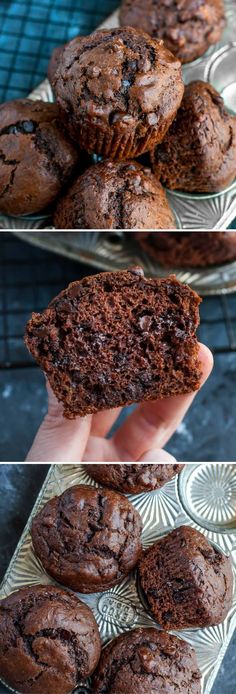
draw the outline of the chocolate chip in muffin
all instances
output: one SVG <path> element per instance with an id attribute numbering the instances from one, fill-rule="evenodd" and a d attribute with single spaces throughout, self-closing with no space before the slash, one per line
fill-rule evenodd
<path id="1" fill-rule="evenodd" d="M 23 694 L 69 694 L 81 680 L 91 675 L 99 660 L 101 649 L 100 637 L 95 619 L 89 607 L 83 603 L 74 595 L 54 586 L 33 585 L 21 589 L 0 602 L 0 677 L 4 679 L 7 684 Z"/>
<path id="2" fill-rule="evenodd" d="M 171 189 L 193 192 L 215 192 L 223 190 L 235 180 L 236 176 L 236 118 L 229 114 L 224 106 L 223 100 L 219 94 L 208 82 L 194 81 L 186 85 L 183 101 L 175 119 L 163 142 L 151 153 L 151 158 L 153 170 L 162 184 Z"/>
<path id="3" fill-rule="evenodd" d="M 179 107 L 183 94 L 183 85 L 180 62 L 165 47 L 162 41 L 154 41 L 146 34 L 131 28 L 120 28 L 94 32 L 89 37 L 76 37 L 65 48 L 53 80 L 53 89 L 60 107 L 63 120 L 70 136 L 86 151 L 117 160 L 129 159 L 148 151 L 163 139 Z"/>
<path id="4" fill-rule="evenodd" d="M 166 47 L 184 63 L 188 63 L 203 55 L 209 47 L 220 40 L 225 25 L 224 0 L 144 0 L 123 0 L 120 11 L 120 22 L 122 26 L 130 26 L 136 28 L 141 28 L 155 39 L 163 39 Z"/>
<path id="5" fill-rule="evenodd" d="M 80 485 L 67 489 L 61 496 L 52 498 L 37 515 L 33 521 L 32 528 L 32 540 L 35 551 L 47 572 L 56 580 L 74 590 L 84 593 L 91 593 L 108 589 L 121 582 L 137 564 L 141 550 L 141 535 L 142 525 L 140 516 L 126 497 L 107 489 L 96 489 L 88 485 Z"/>
<path id="6" fill-rule="evenodd" d="M 175 219 L 168 202 L 164 190 L 150 169 L 145 168 L 135 161 L 118 162 L 106 161 L 90 167 L 83 175 L 79 177 L 62 197 L 58 201 L 54 215 L 54 224 L 57 229 L 167 229 L 172 229 L 176 227 Z"/>
<path id="7" fill-rule="evenodd" d="M 161 632 L 154 628 L 136 628 L 117 637 L 106 646 L 102 652 L 101 658 L 93 679 L 93 694 L 122 694 L 126 692 L 130 694 L 169 694 L 201 694 L 201 675 L 197 665 L 196 655 L 192 647 L 184 641 L 172 635 Z"/>
<path id="8" fill-rule="evenodd" d="M 139 576 L 140 584 L 152 614 L 163 629 L 170 630 L 174 629 L 197 628 L 217 625 L 225 619 L 232 604 L 233 580 L 231 561 L 205 538 L 203 534 L 189 526 L 180 526 L 157 541 L 143 553 L 139 565 Z"/>
<path id="9" fill-rule="evenodd" d="M 131 270 L 95 275 L 73 283 L 53 300 L 43 314 L 34 314 L 27 325 L 25 341 L 29 350 L 46 374 L 57 399 L 62 402 L 65 416 L 71 418 L 140 401 L 153 400 L 196 390 L 200 387 L 201 367 L 198 357 L 199 347 L 196 336 L 196 330 L 199 324 L 199 296 L 173 276 L 163 279 L 146 279 L 141 272 L 135 273 Z"/>
<path id="10" fill-rule="evenodd" d="M 61 126 L 58 105 L 41 101 L 33 101 L 29 99 L 20 99 L 0 104 L 0 212 L 12 215 L 23 215 L 42 211 L 54 202 L 65 184 L 67 183 L 76 167 L 78 172 L 81 167 L 82 158 L 75 145 L 66 136 Z"/>

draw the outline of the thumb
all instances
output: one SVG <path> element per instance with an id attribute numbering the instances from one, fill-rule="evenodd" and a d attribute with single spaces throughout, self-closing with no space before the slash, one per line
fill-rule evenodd
<path id="1" fill-rule="evenodd" d="M 80 462 L 89 438 L 92 420 L 92 416 L 90 415 L 83 418 L 79 417 L 73 420 L 66 419 L 63 415 L 63 408 L 62 403 L 58 402 L 47 380 L 48 402 L 48 411 L 37 433 L 31 448 L 26 458 L 26 462 Z"/>

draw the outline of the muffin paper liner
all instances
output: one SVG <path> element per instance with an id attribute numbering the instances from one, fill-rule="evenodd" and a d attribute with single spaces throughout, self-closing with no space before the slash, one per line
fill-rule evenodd
<path id="1" fill-rule="evenodd" d="M 157 491 L 128 496 L 131 501 L 140 514 L 143 522 L 142 544 L 145 549 L 172 529 L 181 525 L 189 525 L 198 529 L 225 554 L 231 556 L 234 578 L 233 604 L 226 619 L 219 626 L 202 629 L 188 629 L 170 632 L 184 639 L 194 647 L 202 676 L 202 694 L 210 694 L 218 671 L 236 626 L 236 464 L 209 464 L 186 465 L 179 475 Z M 62 493 L 66 488 L 78 484 L 89 484 L 97 486 L 87 473 L 86 465 L 79 465 L 58 464 L 51 467 L 3 581 L 0 593 L 0 599 L 26 585 L 55 583 L 47 574 L 33 552 L 30 529 L 33 518 L 47 501 L 54 496 Z M 140 593 L 136 570 L 122 582 L 112 589 L 101 593 L 77 595 L 93 610 L 104 644 L 119 634 L 138 626 L 158 626 L 147 609 Z M 76 687 L 73 694 L 91 694 L 90 681 Z"/>

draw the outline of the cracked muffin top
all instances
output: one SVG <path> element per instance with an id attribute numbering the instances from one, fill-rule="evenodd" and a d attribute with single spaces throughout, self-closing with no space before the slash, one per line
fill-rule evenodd
<path id="1" fill-rule="evenodd" d="M 86 485 L 79 485 L 68 489 L 60 496 L 52 498 L 38 514 L 35 518 L 32 525 L 32 540 L 35 551 L 47 572 L 59 582 L 75 590 L 85 593 L 89 593 L 105 590 L 117 584 L 131 571 L 138 561 L 141 550 L 141 533 L 142 525 L 140 516 L 126 497 L 107 489 L 96 489 Z"/>
<path id="2" fill-rule="evenodd" d="M 54 586 L 33 585 L 19 590 L 11 595 L 0 603 L 0 675 L 7 684 L 23 694 L 69 694 L 81 680 L 91 675 L 97 665 L 101 650 L 101 643 L 97 625 L 94 617 L 89 607 L 83 603 L 74 595 Z"/>
<path id="3" fill-rule="evenodd" d="M 180 472 L 184 465 L 182 464 L 144 464 L 138 463 L 136 464 L 86 464 L 86 472 L 100 484 L 110 487 L 122 492 L 133 494 L 138 494 L 142 492 L 158 489 L 164 485 Z"/>
<path id="4" fill-rule="evenodd" d="M 93 694 L 121 694 L 125 692 L 135 694 L 184 694 L 201 694 L 201 675 L 197 665 L 196 655 L 192 647 L 184 641 L 172 635 L 161 632 L 155 628 L 137 628 L 119 636 L 112 641 L 103 649 L 100 661 L 93 678 Z"/>
<path id="5" fill-rule="evenodd" d="M 116 159 L 126 159 L 151 149 L 151 143 L 160 142 L 173 119 L 181 102 L 183 87 L 180 62 L 165 47 L 162 41 L 154 41 L 145 33 L 129 28 L 98 31 L 87 37 L 78 37 L 67 44 L 61 56 L 58 68 L 53 79 L 53 88 L 65 123 L 71 136 L 79 143 L 82 149 Z"/>
<path id="6" fill-rule="evenodd" d="M 162 183 L 171 189 L 178 189 L 195 192 L 216 192 L 222 190 L 233 182 L 236 176 L 236 117 L 230 115 L 225 108 L 223 99 L 220 95 L 209 83 L 201 81 L 193 81 L 186 86 L 182 104 L 172 125 L 164 140 L 151 154 L 153 170 Z"/>
<path id="7" fill-rule="evenodd" d="M 60 125 L 60 113 L 57 105 L 40 101 L 33 101 L 28 99 L 6 102 L 0 106 L 0 211 L 7 214 L 16 215 L 21 215 L 39 212 L 51 204 L 59 194 L 63 186 L 68 180 L 79 161 L 79 152 L 75 145 L 68 140 Z"/>
<path id="8" fill-rule="evenodd" d="M 92 166 L 80 176 L 59 200 L 56 206 L 54 216 L 54 225 L 58 229 L 176 229 L 175 219 L 166 197 L 165 191 L 150 169 L 142 167 L 138 162 L 132 161 L 119 162 L 105 161 Z"/>
<path id="9" fill-rule="evenodd" d="M 158 540 L 144 552 L 139 564 L 139 574 L 141 586 L 148 605 L 152 614 L 160 626 L 166 630 L 214 626 L 220 623 L 225 619 L 232 604 L 233 578 L 231 560 L 208 541 L 206 537 L 196 529 L 189 526 L 180 526 Z"/>
<path id="10" fill-rule="evenodd" d="M 205 53 L 209 46 L 216 43 L 220 38 L 225 25 L 224 0 L 144 0 L 123 0 L 120 12 L 120 22 L 122 26 L 127 25 L 137 28 L 141 27 L 154 38 L 163 39 L 166 47 L 184 63 L 191 62 Z"/>

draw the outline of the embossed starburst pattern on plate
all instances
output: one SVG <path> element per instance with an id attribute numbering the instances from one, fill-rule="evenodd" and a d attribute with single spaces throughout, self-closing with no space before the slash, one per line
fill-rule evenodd
<path id="1" fill-rule="evenodd" d="M 197 522 L 203 525 L 207 529 L 217 531 L 223 533 L 236 531 L 236 467 L 234 464 L 230 465 L 218 465 L 206 464 L 201 466 L 195 465 L 191 471 L 191 466 L 186 466 L 179 483 L 179 488 L 180 498 L 185 509 L 193 518 Z"/>
<path id="2" fill-rule="evenodd" d="M 142 543 L 145 548 L 172 528 L 182 524 L 189 524 L 197 528 L 224 551 L 231 554 L 235 578 L 236 575 L 236 465 L 210 464 L 186 465 L 179 476 L 155 492 L 128 496 L 141 515 L 143 523 Z M 30 535 L 30 529 L 33 517 L 48 499 L 63 492 L 67 487 L 77 484 L 94 484 L 87 473 L 86 465 L 52 465 L 4 579 L 0 593 L 0 599 L 24 585 L 52 582 L 35 556 L 33 550 Z M 119 585 L 108 591 L 87 595 L 77 594 L 80 598 L 90 606 L 98 623 L 101 636 L 104 642 L 135 626 L 157 625 L 146 608 L 139 589 L 135 571 Z M 236 590 L 235 588 L 232 608 L 223 624 L 213 628 L 184 630 L 175 634 L 191 643 L 195 649 L 202 676 L 203 694 L 209 694 L 236 624 Z M 73 694 L 92 693 L 88 683 L 78 686 Z"/>

